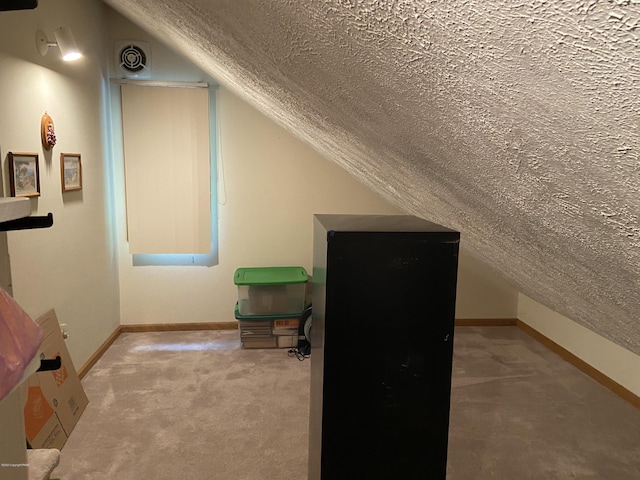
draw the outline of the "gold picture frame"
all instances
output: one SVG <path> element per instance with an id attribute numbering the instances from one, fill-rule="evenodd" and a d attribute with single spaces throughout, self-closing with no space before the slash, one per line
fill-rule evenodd
<path id="1" fill-rule="evenodd" d="M 40 196 L 39 159 L 38 153 L 24 152 L 8 152 L 9 175 L 11 196 L 16 197 L 33 197 Z"/>
<path id="2" fill-rule="evenodd" d="M 63 193 L 68 191 L 81 190 L 82 188 L 82 172 L 81 155 L 77 153 L 61 153 L 60 156 L 61 181 Z"/>

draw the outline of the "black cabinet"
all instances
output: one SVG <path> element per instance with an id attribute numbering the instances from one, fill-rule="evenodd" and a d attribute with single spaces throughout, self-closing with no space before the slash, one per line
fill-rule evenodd
<path id="1" fill-rule="evenodd" d="M 412 216 L 315 215 L 314 225 L 313 310 L 309 452 L 309 480 L 368 479 L 445 479 L 446 468 L 459 233 Z"/>

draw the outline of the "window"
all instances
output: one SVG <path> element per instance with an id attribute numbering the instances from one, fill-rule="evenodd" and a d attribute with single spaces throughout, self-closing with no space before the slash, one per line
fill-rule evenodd
<path id="1" fill-rule="evenodd" d="M 212 200 L 212 162 L 211 138 L 215 139 L 210 120 L 210 105 L 214 102 L 205 83 L 192 88 L 162 85 L 122 84 L 121 99 L 127 226 L 127 236 L 134 265 L 211 264 L 211 255 L 215 255 L 215 221 L 212 217 L 216 204 Z"/>

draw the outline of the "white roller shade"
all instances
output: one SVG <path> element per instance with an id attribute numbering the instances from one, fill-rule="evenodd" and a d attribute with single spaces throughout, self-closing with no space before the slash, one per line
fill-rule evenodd
<path id="1" fill-rule="evenodd" d="M 125 174 L 125 184 L 129 252 L 133 254 L 186 254 L 209 253 L 211 248 L 209 113 L 209 91 L 205 88 L 182 88 L 155 86 L 121 85 L 122 116 Z"/>

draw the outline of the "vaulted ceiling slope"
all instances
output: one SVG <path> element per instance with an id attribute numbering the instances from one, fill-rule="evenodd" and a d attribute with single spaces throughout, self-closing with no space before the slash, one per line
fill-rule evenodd
<path id="1" fill-rule="evenodd" d="M 640 3 L 636 0 L 492 1 L 406 0 L 105 0 L 109 5 L 177 49 L 226 86 L 385 197 L 411 213 L 462 231 L 462 245 L 510 279 L 523 293 L 640 355 Z"/>

